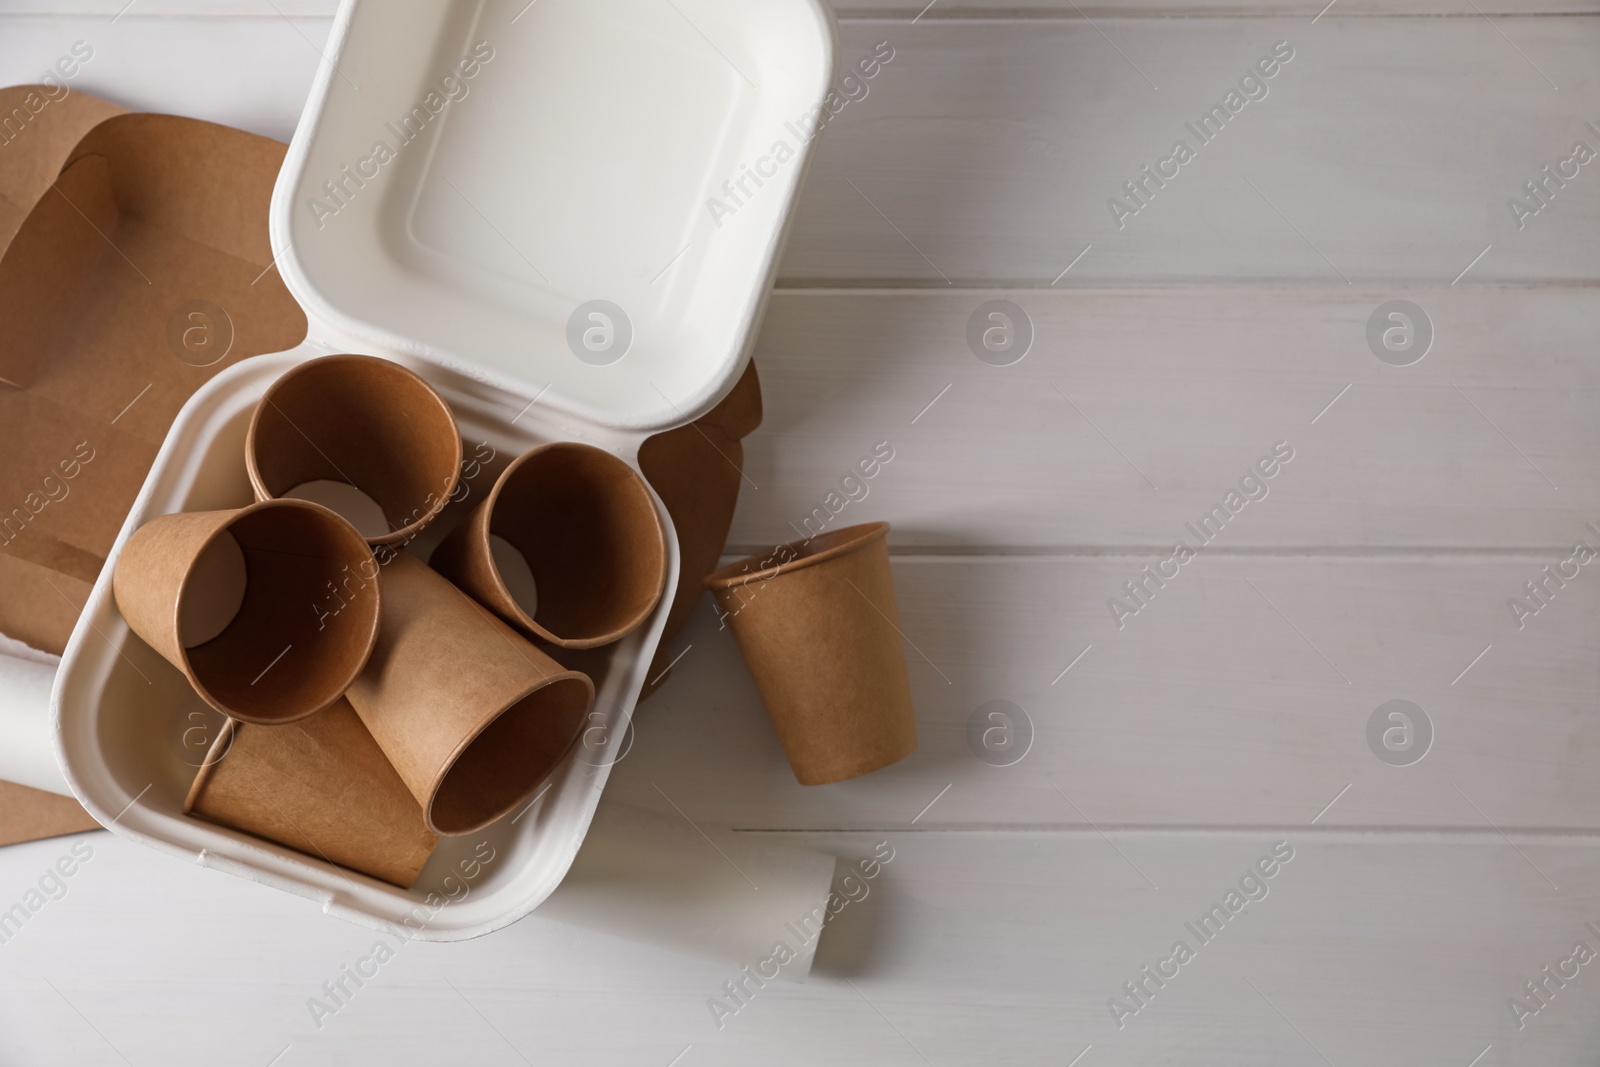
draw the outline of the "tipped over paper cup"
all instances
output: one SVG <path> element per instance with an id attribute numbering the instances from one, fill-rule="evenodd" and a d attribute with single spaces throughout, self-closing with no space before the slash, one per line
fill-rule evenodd
<path id="1" fill-rule="evenodd" d="M 594 702 L 594 685 L 586 675 L 562 667 L 409 553 L 400 551 L 381 569 L 382 623 L 378 642 L 367 668 L 349 689 L 349 700 L 422 809 L 431 830 L 444 835 L 467 834 L 482 828 L 525 803 L 571 748 Z"/>
<path id="2" fill-rule="evenodd" d="M 238 510 L 173 514 L 156 518 L 136 531 L 121 551 L 113 576 L 113 592 L 120 611 L 135 633 L 181 671 L 208 704 L 235 719 L 263 725 L 287 723 L 310 716 L 337 701 L 365 666 L 376 642 L 379 616 L 378 566 L 370 548 L 351 525 L 324 507 L 300 501 L 264 501 Z"/>
<path id="3" fill-rule="evenodd" d="M 421 809 L 347 701 L 341 700 L 319 715 L 296 724 L 270 728 L 236 722 L 225 724 L 191 787 L 184 811 L 270 840 L 408 889 L 440 840 L 427 826 Z"/>

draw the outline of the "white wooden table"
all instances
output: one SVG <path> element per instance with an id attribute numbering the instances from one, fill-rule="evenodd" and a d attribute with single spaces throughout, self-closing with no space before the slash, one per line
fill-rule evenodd
<path id="1" fill-rule="evenodd" d="M 319 1029 L 305 1003 L 373 940 L 302 900 L 180 864 L 99 833 L 69 890 L 0 950 L 0 1064 L 883 1064 L 1576 1065 L 1596 1062 L 1600 966 L 1569 962 L 1579 941 L 1600 952 L 1600 569 L 1583 567 L 1520 621 L 1507 602 L 1599 533 L 1600 163 L 1580 167 L 1521 228 L 1507 201 L 1583 141 L 1600 151 L 1599 5 L 1593 0 L 1337 0 L 1067 0 L 853 0 L 839 14 L 846 62 L 888 40 L 895 56 L 825 134 L 759 346 L 768 417 L 747 445 L 749 478 L 730 552 L 783 540 L 875 442 L 890 441 L 896 457 L 837 521 L 889 518 L 922 745 L 903 765 L 832 788 L 797 787 L 735 650 L 705 604 L 670 683 L 643 711 L 610 795 L 666 812 L 658 787 L 701 825 L 795 841 L 854 860 L 889 840 L 896 854 L 868 896 L 828 929 L 808 983 L 768 987 L 719 1029 L 708 1008 L 730 969 L 531 919 L 474 943 L 412 946 Z M 96 49 L 77 85 L 131 107 L 193 115 L 288 139 L 329 27 L 325 0 L 189 4 L 0 1 L 0 84 L 32 80 L 79 38 Z M 1119 228 L 1106 201 L 1158 160 L 1280 40 L 1294 57 Z M 1133 615 L 1123 582 L 1141 578 L 1280 441 L 1294 457 Z M 1024 360 L 994 367 L 968 349 L 967 320 L 990 299 L 1020 306 L 1035 336 Z M 1035 737 L 1020 763 L 993 767 L 968 747 L 968 721 L 993 699 L 1024 708 Z M 1392 366 L 1368 346 L 1368 318 L 1396 298 L 1421 307 L 1434 335 L 1420 363 Z M 1373 712 L 1397 698 L 1421 708 L 1433 735 L 1425 758 L 1397 767 L 1367 740 Z M 1279 842 L 1294 855 L 1209 943 L 1188 930 Z M 21 897 L 71 840 L 0 850 L 0 908 Z M 1164 963 L 1182 938 L 1194 958 Z"/>

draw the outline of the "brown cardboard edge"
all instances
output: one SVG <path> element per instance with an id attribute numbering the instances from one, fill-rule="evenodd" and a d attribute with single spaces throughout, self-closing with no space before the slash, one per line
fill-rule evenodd
<path id="1" fill-rule="evenodd" d="M 102 829 L 101 825 L 73 798 L 51 793 L 8 781 L 0 781 L 0 847 Z"/>

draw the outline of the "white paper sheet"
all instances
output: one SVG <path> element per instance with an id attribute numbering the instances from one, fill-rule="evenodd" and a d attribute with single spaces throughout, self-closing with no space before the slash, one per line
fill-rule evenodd
<path id="1" fill-rule="evenodd" d="M 53 750 L 50 711 L 50 697 L 59 658 L 0 635 L 0 779 L 63 795 L 72 794 L 58 767 Z"/>
<path id="2" fill-rule="evenodd" d="M 808 975 L 820 936 L 836 863 L 835 857 L 807 849 L 767 842 L 742 834 L 712 833 L 710 841 L 682 817 L 660 815 L 645 809 L 602 801 L 586 838 L 565 880 L 533 914 L 544 918 L 673 951 L 726 963 L 736 972 L 748 965 L 766 976 L 801 981 Z M 787 963 L 766 965 L 780 942 L 794 955 Z"/>

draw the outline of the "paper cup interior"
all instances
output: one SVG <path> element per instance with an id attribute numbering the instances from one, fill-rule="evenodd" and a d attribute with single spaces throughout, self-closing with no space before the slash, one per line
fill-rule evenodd
<path id="1" fill-rule="evenodd" d="M 666 552 L 660 519 L 647 486 L 634 470 L 608 452 L 588 446 L 563 442 L 532 451 L 509 467 L 491 502 L 490 540 L 500 539 L 526 562 L 537 590 L 536 611 L 525 613 L 538 633 L 558 643 L 585 648 L 616 640 L 643 622 L 659 601 L 665 580 Z M 503 551 L 496 558 L 499 580 L 514 600 L 521 577 L 514 557 Z M 508 555 L 513 565 L 511 576 L 497 564 Z"/>
<path id="2" fill-rule="evenodd" d="M 517 547 L 502 537 L 492 534 L 489 539 L 491 556 L 496 570 L 507 591 L 517 606 L 531 618 L 536 616 L 538 604 L 537 584 L 527 559 Z"/>
<path id="3" fill-rule="evenodd" d="M 319 504 L 339 514 L 369 540 L 386 536 L 390 531 L 390 525 L 381 506 L 363 491 L 347 483 L 329 480 L 318 480 L 300 484 L 283 494 L 283 498 L 301 500 Z"/>
<path id="4" fill-rule="evenodd" d="M 438 787 L 429 814 L 429 822 L 441 834 L 456 835 L 474 832 L 507 814 L 529 799 L 573 745 L 590 707 L 591 689 L 577 678 L 565 677 L 533 691 L 506 710 L 465 746 Z"/>
<path id="5" fill-rule="evenodd" d="M 236 617 L 243 603 L 248 583 L 247 565 L 239 544 L 230 531 L 224 529 L 208 544 L 194 564 L 185 586 L 185 595 L 179 603 L 179 623 L 180 641 L 183 648 L 191 649 L 209 642 L 222 634 Z"/>
<path id="6" fill-rule="evenodd" d="M 338 355 L 305 362 L 279 380 L 265 393 L 251 426 L 246 461 L 258 495 L 267 499 L 295 495 L 337 504 L 336 510 L 369 527 L 362 532 L 375 544 L 403 544 L 442 511 L 459 479 L 462 449 L 455 421 L 447 404 L 423 379 L 392 361 L 357 355 Z M 369 498 L 381 513 L 382 528 L 371 534 L 374 518 L 359 497 Z M 350 486 L 361 495 L 326 488 L 329 482 Z"/>
<path id="7" fill-rule="evenodd" d="M 352 528 L 327 512 L 307 506 L 289 505 L 249 510 L 212 538 L 185 580 L 179 595 L 179 619 L 214 626 L 237 596 L 238 604 L 217 635 L 184 651 L 198 689 L 210 703 L 245 721 L 263 723 L 292 721 L 322 709 L 337 700 L 364 665 L 372 646 L 378 615 L 376 585 L 362 574 L 375 570 L 369 548 Z M 237 587 L 242 567 L 243 589 Z"/>

